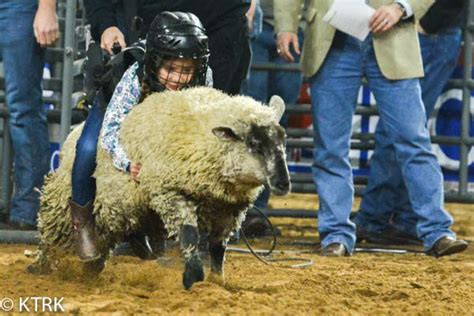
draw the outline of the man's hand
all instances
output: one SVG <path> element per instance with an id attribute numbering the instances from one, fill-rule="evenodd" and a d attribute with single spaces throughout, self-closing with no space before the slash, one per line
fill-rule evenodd
<path id="1" fill-rule="evenodd" d="M 398 23 L 401 18 L 403 14 L 402 10 L 400 10 L 399 6 L 395 4 L 391 4 L 389 5 L 385 5 L 376 10 L 376 11 L 371 18 L 369 22 L 369 26 L 372 32 L 377 34 L 383 33 L 389 30 Z"/>
<path id="2" fill-rule="evenodd" d="M 52 45 L 59 37 L 59 28 L 58 21 L 56 13 L 56 0 L 41 0 L 39 2 L 37 11 L 34 19 L 33 28 L 36 40 L 40 46 L 44 47 Z"/>
<path id="3" fill-rule="evenodd" d="M 278 34 L 277 41 L 277 53 L 284 59 L 289 62 L 294 62 L 294 58 L 290 50 L 290 46 L 292 45 L 294 50 L 296 54 L 300 55 L 300 51 L 298 37 L 296 33 L 290 32 L 282 32 Z"/>
<path id="4" fill-rule="evenodd" d="M 114 54 L 112 50 L 114 43 L 118 43 L 122 49 L 126 47 L 124 35 L 123 34 L 117 27 L 113 26 L 108 28 L 102 33 L 101 38 L 101 48 L 107 51 L 110 55 Z"/>
<path id="5" fill-rule="evenodd" d="M 257 1 L 256 0 L 252 0 L 251 3 L 251 4 L 246 14 L 247 21 L 248 31 L 249 34 L 253 32 L 253 26 L 256 8 Z"/>
<path id="6" fill-rule="evenodd" d="M 131 162 L 130 165 L 130 173 L 131 177 L 134 181 L 139 182 L 139 176 L 141 168 L 141 164 L 139 163 L 135 163 Z"/>

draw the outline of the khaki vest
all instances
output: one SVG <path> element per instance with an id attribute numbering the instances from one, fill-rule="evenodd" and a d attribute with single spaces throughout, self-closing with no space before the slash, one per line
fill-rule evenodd
<path id="1" fill-rule="evenodd" d="M 387 79 L 396 80 L 422 77 L 424 74 L 418 37 L 414 22 L 406 22 L 398 24 L 389 31 L 373 37 L 373 43 L 377 61 L 382 73 Z M 313 76 L 320 68 L 331 46 L 336 29 L 322 20 L 334 0 L 312 0 L 309 5 L 306 14 L 307 25 L 305 33 L 303 51 L 301 62 L 304 74 L 308 77 Z M 298 25 L 298 18 L 302 0 L 274 0 L 275 29 L 277 33 L 282 32 L 295 32 Z M 421 18 L 434 0 L 408 0 L 412 7 L 416 19 Z M 393 0 L 369 0 L 368 4 L 376 9 L 381 6 L 393 3 Z"/>

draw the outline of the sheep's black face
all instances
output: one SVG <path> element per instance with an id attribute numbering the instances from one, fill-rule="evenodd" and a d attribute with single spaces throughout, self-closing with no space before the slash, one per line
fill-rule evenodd
<path id="1" fill-rule="evenodd" d="M 266 184 L 271 188 L 272 192 L 278 195 L 283 195 L 288 193 L 290 189 L 290 185 L 289 174 L 286 162 L 285 145 L 285 132 L 279 125 L 275 124 L 271 126 L 260 126 L 252 125 L 244 132 L 238 133 L 235 129 L 225 126 L 213 128 L 212 133 L 222 141 L 226 143 L 227 152 L 223 160 L 222 172 L 223 180 L 237 184 L 254 187 Z"/>
<path id="2" fill-rule="evenodd" d="M 265 175 L 266 181 L 274 194 L 281 195 L 287 194 L 290 190 L 290 183 L 289 174 L 286 162 L 285 143 L 286 135 L 284 130 L 280 125 L 266 126 L 257 126 L 253 125 L 250 130 L 246 139 L 245 142 L 251 154 L 257 156 Z"/>

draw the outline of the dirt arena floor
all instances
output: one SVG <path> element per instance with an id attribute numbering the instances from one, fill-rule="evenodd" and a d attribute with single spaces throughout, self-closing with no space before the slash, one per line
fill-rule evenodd
<path id="1" fill-rule="evenodd" d="M 72 259 L 61 265 L 61 269 L 48 276 L 33 276 L 26 273 L 25 269 L 32 260 L 24 255 L 24 249 L 35 250 L 35 246 L 21 245 L 0 245 L 0 300 L 10 298 L 16 302 L 21 298 L 36 296 L 63 299 L 62 304 L 66 312 L 84 314 L 129 314 L 133 313 L 162 315 L 171 314 L 179 315 L 200 314 L 212 315 L 231 314 L 239 315 L 256 314 L 288 315 L 325 314 L 354 314 L 465 315 L 474 315 L 474 219 L 474 205 L 448 204 L 447 208 L 453 215 L 456 221 L 454 229 L 460 237 L 472 241 L 469 249 L 463 254 L 437 259 L 420 254 L 378 254 L 358 253 L 348 258 L 325 258 L 318 256 L 314 244 L 317 240 L 315 220 L 276 219 L 272 221 L 284 232 L 277 249 L 290 251 L 274 257 L 297 257 L 314 260 L 314 265 L 304 269 L 289 268 L 287 262 L 267 267 L 250 255 L 232 252 L 228 253 L 225 267 L 226 283 L 224 287 L 208 282 L 197 283 L 190 291 L 184 291 L 181 284 L 182 264 L 175 250 L 166 255 L 171 259 L 160 263 L 140 260 L 129 256 L 114 257 L 108 263 L 103 273 L 95 281 L 81 276 L 80 265 Z M 316 197 L 309 195 L 291 195 L 285 198 L 271 199 L 272 206 L 279 208 L 316 209 Z M 265 246 L 260 242 L 259 247 Z"/>

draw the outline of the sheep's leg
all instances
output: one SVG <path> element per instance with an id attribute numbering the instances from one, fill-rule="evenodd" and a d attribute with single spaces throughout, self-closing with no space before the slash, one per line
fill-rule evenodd
<path id="1" fill-rule="evenodd" d="M 160 217 L 156 214 L 152 214 L 148 223 L 152 223 L 147 229 L 147 234 L 149 238 L 149 244 L 152 250 L 154 258 L 164 256 L 166 248 L 166 244 L 167 232 L 165 228 L 164 224 Z"/>
<path id="2" fill-rule="evenodd" d="M 83 269 L 84 274 L 87 276 L 91 277 L 95 277 L 101 273 L 105 267 L 106 259 L 105 254 L 100 257 L 92 261 L 84 262 Z"/>
<path id="3" fill-rule="evenodd" d="M 152 250 L 149 246 L 147 242 L 145 233 L 140 231 L 141 232 L 136 232 L 127 236 L 125 239 L 129 244 L 134 254 L 143 260 L 151 260 L 156 258 Z"/>
<path id="4" fill-rule="evenodd" d="M 160 233 L 155 235 L 149 236 L 150 238 L 150 245 L 152 249 L 153 253 L 156 257 L 160 257 L 164 256 L 166 249 L 166 237 L 167 236 L 162 233 Z"/>
<path id="5" fill-rule="evenodd" d="M 185 270 L 183 274 L 183 284 L 185 289 L 189 289 L 195 282 L 204 281 L 204 274 L 203 265 L 198 252 L 199 236 L 198 227 L 189 225 L 183 225 L 180 231 L 179 239 L 182 251 L 184 255 L 186 261 L 185 266 Z"/>
<path id="6" fill-rule="evenodd" d="M 211 272 L 208 277 L 208 281 L 216 283 L 224 286 L 225 281 L 224 277 L 223 268 L 225 258 L 226 244 L 225 240 L 211 238 L 209 245 L 209 249 L 211 260 Z"/>
<path id="7" fill-rule="evenodd" d="M 39 251 L 35 260 L 32 264 L 27 267 L 27 272 L 34 274 L 48 274 L 52 272 L 51 268 L 51 264 L 49 258 L 49 252 L 46 246 L 40 244 Z"/>
<path id="8" fill-rule="evenodd" d="M 172 191 L 166 192 L 155 192 L 150 204 L 150 208 L 156 212 L 162 220 L 167 231 L 172 235 L 178 235 L 181 248 L 185 258 L 185 270 L 183 274 L 183 284 L 186 289 L 189 289 L 193 283 L 204 280 L 204 276 L 203 265 L 199 255 L 199 233 L 197 219 L 197 207 L 195 203 L 187 197 L 178 192 Z"/>

